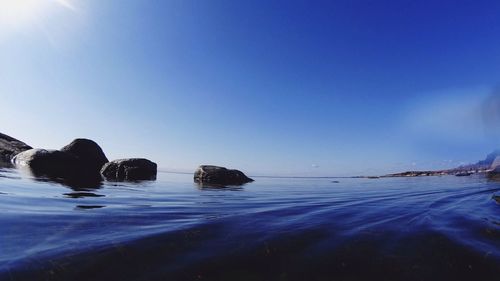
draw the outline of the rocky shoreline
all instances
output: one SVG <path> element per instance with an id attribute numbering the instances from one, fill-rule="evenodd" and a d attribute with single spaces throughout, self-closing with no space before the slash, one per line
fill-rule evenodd
<path id="1" fill-rule="evenodd" d="M 380 177 L 410 177 L 433 176 L 443 176 L 447 175 L 460 176 L 469 176 L 475 174 L 484 174 L 490 177 L 496 177 L 500 178 L 500 151 L 497 150 L 487 155 L 485 159 L 478 162 L 474 164 L 465 165 L 461 166 L 451 169 L 437 170 L 417 171 L 407 171 L 399 173 L 390 174 L 379 176 Z"/>
<path id="2" fill-rule="evenodd" d="M 469 176 L 473 174 L 478 174 L 487 173 L 491 170 L 488 169 L 484 169 L 486 170 L 476 170 L 472 171 L 466 170 L 452 170 L 420 171 L 407 171 L 399 173 L 391 174 L 384 175 L 379 177 L 409 177 L 432 176 L 443 176 L 447 175 L 462 176 Z"/>
<path id="3" fill-rule="evenodd" d="M 157 164 L 145 158 L 131 158 L 109 161 L 101 147 L 94 141 L 82 138 L 76 139 L 69 144 L 58 150 L 33 148 L 25 143 L 7 135 L 0 133 L 0 167 L 14 167 L 29 172 L 32 176 L 46 178 L 71 186 L 82 187 L 98 187 L 103 180 L 112 181 L 130 181 L 155 180 L 157 175 Z M 221 187 L 244 184 L 254 181 L 241 171 L 212 165 L 201 165 L 194 173 L 193 181 L 203 187 Z"/>
<path id="4" fill-rule="evenodd" d="M 124 181 L 155 180 L 157 173 L 157 164 L 147 159 L 139 158 L 120 159 L 109 161 L 100 146 L 92 140 L 80 138 L 73 141 L 59 150 L 50 150 L 33 148 L 25 143 L 7 135 L 0 133 L 0 167 L 13 167 L 29 170 L 32 175 L 66 180 L 66 182 L 88 185 L 99 183 L 103 180 L 114 181 Z M 500 179 L 500 149 L 487 155 L 485 159 L 473 164 L 460 166 L 456 168 L 440 170 L 408 171 L 377 176 L 355 176 L 351 178 L 361 178 L 374 179 L 396 177 L 413 177 L 453 175 L 458 176 L 469 176 L 475 174 L 484 174 L 491 178 Z M 222 187 L 234 185 L 242 185 L 254 181 L 238 170 L 211 165 L 201 165 L 194 171 L 193 181 L 201 186 L 216 187 Z"/>
<path id="5" fill-rule="evenodd" d="M 157 169 L 157 164 L 145 158 L 135 158 L 114 160 L 110 162 L 100 146 L 92 140 L 80 138 L 74 140 L 69 144 L 58 150 L 53 150 L 33 148 L 25 143 L 7 135 L 0 133 L 0 161 L 3 166 L 8 166 L 17 168 L 28 172 L 35 177 L 43 177 L 67 184 L 71 186 L 94 186 L 99 185 L 102 180 L 115 181 L 125 181 L 152 180 L 156 179 Z"/>

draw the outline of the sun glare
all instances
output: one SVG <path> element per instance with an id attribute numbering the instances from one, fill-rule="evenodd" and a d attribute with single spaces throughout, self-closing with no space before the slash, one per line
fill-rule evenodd
<path id="1" fill-rule="evenodd" d="M 69 9 L 74 10 L 74 8 L 71 3 L 67 0 L 0 0 L 0 26 L 14 26 L 14 27 L 28 23 L 36 21 L 39 17 L 43 15 L 50 6 L 56 4 Z"/>
<path id="2" fill-rule="evenodd" d="M 0 24 L 5 25 L 14 25 L 23 24 L 35 20 L 45 8 L 47 1 L 39 0 L 0 0 Z"/>

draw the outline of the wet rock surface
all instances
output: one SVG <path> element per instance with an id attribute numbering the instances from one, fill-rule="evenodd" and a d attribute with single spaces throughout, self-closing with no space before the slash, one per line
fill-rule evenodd
<path id="1" fill-rule="evenodd" d="M 0 133 L 0 162 L 3 162 L 10 163 L 11 159 L 17 154 L 27 150 L 31 149 L 32 147 L 23 142 L 16 139 L 7 135 Z"/>
<path id="2" fill-rule="evenodd" d="M 64 184 L 69 186 L 82 187 L 92 187 L 99 186 L 102 179 L 100 172 L 102 165 L 107 162 L 107 158 L 98 144 L 91 140 L 85 139 L 76 139 L 60 150 L 32 149 L 21 152 L 13 157 L 12 162 L 15 166 L 29 172 L 32 175 L 36 177 L 44 177 Z"/>
<path id="3" fill-rule="evenodd" d="M 80 163 L 78 158 L 72 154 L 57 150 L 35 149 L 31 149 L 15 155 L 12 161 L 18 168 L 29 168 L 35 176 L 44 176 L 64 178 L 71 178 L 76 177 L 81 167 Z"/>
<path id="4" fill-rule="evenodd" d="M 152 180 L 156 179 L 157 169 L 157 164 L 147 159 L 141 158 L 130 158 L 128 159 L 120 159 L 112 161 L 107 163 L 102 167 L 101 172 L 102 176 L 107 180 L 114 181 L 124 181 L 147 180 Z"/>
<path id="5" fill-rule="evenodd" d="M 70 153 L 78 157 L 81 166 L 90 171 L 98 174 L 105 163 L 109 162 L 106 156 L 100 146 L 95 142 L 91 140 L 79 138 L 74 140 L 69 144 L 63 147 L 60 151 Z"/>
<path id="6" fill-rule="evenodd" d="M 199 184 L 218 185 L 223 185 L 221 186 L 230 185 L 240 185 L 254 181 L 242 172 L 238 170 L 232 169 L 228 169 L 224 167 L 215 166 L 211 165 L 200 165 L 194 174 L 194 181 Z"/>
<path id="7" fill-rule="evenodd" d="M 143 158 L 134 158 L 114 160 L 110 163 L 103 150 L 95 141 L 83 138 L 77 138 L 70 143 L 59 150 L 41 149 L 40 148 L 34 149 L 30 146 L 16 139 L 4 134 L 0 133 L 0 167 L 10 168 L 15 167 L 33 176 L 35 180 L 46 181 L 54 181 L 71 187 L 76 189 L 95 188 L 100 187 L 103 179 L 114 181 L 123 181 L 152 180 L 156 179 L 157 169 L 156 163 Z"/>

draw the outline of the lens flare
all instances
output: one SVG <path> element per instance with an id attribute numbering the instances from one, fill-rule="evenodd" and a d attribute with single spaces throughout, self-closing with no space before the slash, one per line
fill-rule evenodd
<path id="1" fill-rule="evenodd" d="M 0 25 L 6 25 L 15 26 L 27 23 L 36 20 L 40 15 L 46 7 L 47 1 L 39 0 L 0 0 Z"/>
<path id="2" fill-rule="evenodd" d="M 11 27 L 17 27 L 35 22 L 37 22 L 42 16 L 46 15 L 49 9 L 55 6 L 63 7 L 70 10 L 76 10 L 71 0 L 0 0 L 0 28 Z"/>

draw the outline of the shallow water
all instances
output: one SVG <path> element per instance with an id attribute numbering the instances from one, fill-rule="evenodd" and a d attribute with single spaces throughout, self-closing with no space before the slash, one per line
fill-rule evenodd
<path id="1" fill-rule="evenodd" d="M 45 180 L 34 180 L 13 169 L 0 169 L 0 280 L 500 280 L 500 204 L 492 197 L 500 192 L 500 182 L 492 182 L 481 176 L 461 177 L 446 176 L 440 177 L 366 179 L 287 179 L 257 178 L 254 183 L 226 189 L 202 188 L 192 183 L 192 175 L 159 173 L 157 181 L 133 183 L 106 183 L 95 189 L 75 189 Z"/>

